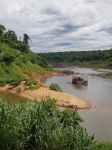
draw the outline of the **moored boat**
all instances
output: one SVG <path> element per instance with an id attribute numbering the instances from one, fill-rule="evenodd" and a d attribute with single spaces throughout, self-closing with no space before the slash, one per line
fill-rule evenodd
<path id="1" fill-rule="evenodd" d="M 84 85 L 88 84 L 88 76 L 83 74 L 75 73 L 77 74 L 73 74 L 72 77 L 72 84 L 86 84 Z"/>

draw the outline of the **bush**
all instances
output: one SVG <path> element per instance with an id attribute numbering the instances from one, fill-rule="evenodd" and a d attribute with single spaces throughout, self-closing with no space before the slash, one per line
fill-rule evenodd
<path id="1" fill-rule="evenodd" d="M 50 88 L 51 90 L 62 91 L 62 90 L 58 84 L 52 83 L 50 86 Z"/>
<path id="2" fill-rule="evenodd" d="M 21 81 L 25 80 L 25 78 L 19 75 L 2 75 L 0 78 L 0 86 L 4 86 L 6 84 L 14 85 L 14 86 L 19 84 Z"/>
<path id="3" fill-rule="evenodd" d="M 30 78 L 26 80 L 25 84 L 26 86 L 37 85 L 38 81 L 32 78 Z"/>
<path id="4" fill-rule="evenodd" d="M 32 90 L 36 90 L 40 87 L 36 86 L 30 86 L 29 89 Z"/>
<path id="5" fill-rule="evenodd" d="M 5 86 L 6 84 L 6 82 L 4 81 L 0 81 L 0 86 Z"/>
<path id="6" fill-rule="evenodd" d="M 0 149 L 3 150 L 57 150 L 101 150 L 96 148 L 97 143 L 94 140 L 94 136 L 88 136 L 85 129 L 79 125 L 82 121 L 76 110 L 67 110 L 61 111 L 57 109 L 55 100 L 48 97 L 45 98 L 43 98 L 41 103 L 37 103 L 37 102 L 26 105 L 22 104 L 18 106 L 13 105 L 13 106 L 5 102 L 0 101 Z"/>
<path id="7" fill-rule="evenodd" d="M 18 93 L 22 92 L 21 91 L 21 88 L 17 88 L 16 91 Z"/>
<path id="8" fill-rule="evenodd" d="M 7 82 L 12 85 L 14 85 L 14 86 L 19 84 L 21 81 L 25 80 L 25 78 L 19 75 L 11 75 L 8 79 L 8 81 Z"/>

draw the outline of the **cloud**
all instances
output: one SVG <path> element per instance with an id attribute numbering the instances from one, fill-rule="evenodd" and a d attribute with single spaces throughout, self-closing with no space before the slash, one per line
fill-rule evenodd
<path id="1" fill-rule="evenodd" d="M 112 37 L 112 1 L 110 0 L 71 0 L 67 1 L 63 0 L 25 0 L 0 0 L 0 24 L 3 24 L 7 29 L 13 30 L 17 33 L 18 37 L 22 37 L 23 33 L 27 33 L 32 40 L 30 44 L 32 51 L 37 52 L 63 51 L 80 50 L 84 50 L 103 49 L 112 47 L 111 41 Z"/>
<path id="2" fill-rule="evenodd" d="M 51 5 L 51 6 L 46 7 L 42 9 L 42 13 L 47 15 L 51 15 L 49 16 L 54 15 L 60 15 L 60 10 L 56 4 L 55 7 Z"/>

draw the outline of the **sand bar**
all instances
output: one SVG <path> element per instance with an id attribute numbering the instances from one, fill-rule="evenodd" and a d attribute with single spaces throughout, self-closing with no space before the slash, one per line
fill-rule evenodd
<path id="1" fill-rule="evenodd" d="M 23 83 L 22 83 L 17 86 L 18 87 L 13 87 L 9 85 L 8 84 L 3 87 L 0 87 L 0 91 L 2 92 L 6 92 L 14 94 L 18 96 L 20 96 L 26 98 L 30 100 L 34 100 L 36 99 L 37 101 L 41 101 L 41 98 L 46 96 L 50 96 L 51 98 L 55 98 L 58 106 L 67 107 L 73 108 L 77 107 L 79 109 L 88 109 L 92 107 L 90 103 L 87 102 L 87 101 L 76 96 L 70 95 L 70 94 L 58 91 L 54 91 L 49 89 L 49 87 L 41 87 L 37 90 L 24 90 L 25 88 Z M 21 93 L 17 93 L 16 89 L 20 87 L 22 89 Z"/>

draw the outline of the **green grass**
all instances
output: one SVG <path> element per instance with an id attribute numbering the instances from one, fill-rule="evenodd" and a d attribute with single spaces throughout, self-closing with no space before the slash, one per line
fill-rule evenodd
<path id="1" fill-rule="evenodd" d="M 43 98 L 41 103 L 35 102 L 36 103 L 26 104 L 28 105 L 22 104 L 17 106 L 15 105 L 11 105 L 8 103 L 0 100 L 0 150 L 111 150 L 112 148 L 112 143 L 110 143 L 98 142 L 94 140 L 94 136 L 89 136 L 84 128 L 80 126 L 80 124 L 83 120 L 79 115 L 77 111 L 78 110 L 70 110 L 66 109 L 62 111 L 61 111 L 56 107 L 56 103 L 55 99 L 51 99 L 48 97 L 44 97 L 46 98 Z"/>
<path id="2" fill-rule="evenodd" d="M 96 148 L 100 150 L 112 150 L 112 142 L 98 142 Z"/>

